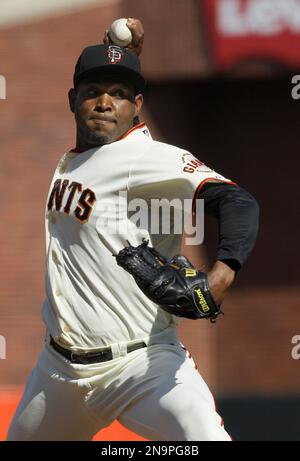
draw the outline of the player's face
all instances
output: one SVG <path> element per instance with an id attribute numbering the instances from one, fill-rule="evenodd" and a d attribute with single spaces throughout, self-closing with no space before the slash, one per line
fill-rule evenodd
<path id="1" fill-rule="evenodd" d="M 129 83 L 110 78 L 103 81 L 85 80 L 80 83 L 76 90 L 72 89 L 69 93 L 70 103 L 71 110 L 74 112 L 77 126 L 77 148 L 84 150 L 94 147 L 112 143 L 117 140 L 133 126 L 133 119 L 139 114 L 143 100 L 142 94 L 136 95 L 133 87 Z"/>

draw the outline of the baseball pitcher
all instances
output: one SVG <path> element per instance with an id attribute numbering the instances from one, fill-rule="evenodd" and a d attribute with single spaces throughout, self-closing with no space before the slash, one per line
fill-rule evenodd
<path id="1" fill-rule="evenodd" d="M 45 208 L 46 236 L 46 294 L 41 313 L 46 326 L 45 346 L 29 379 L 23 396 L 8 432 L 8 440 L 90 440 L 99 430 L 118 420 L 129 429 L 148 439 L 167 441 L 226 441 L 230 438 L 216 409 L 213 396 L 177 336 L 176 328 L 181 317 L 199 321 L 218 320 L 224 296 L 254 246 L 258 227 L 258 207 L 254 198 L 237 184 L 211 169 L 187 151 L 174 146 L 155 141 L 146 125 L 139 120 L 145 86 L 138 56 L 142 48 L 143 32 L 141 21 L 131 19 L 128 23 L 133 35 L 133 43 L 127 48 L 113 45 L 106 33 L 104 44 L 89 46 L 82 51 L 75 66 L 73 87 L 69 92 L 70 109 L 76 122 L 76 146 L 59 160 L 50 186 Z M 189 214 L 198 213 L 195 204 L 197 199 L 204 199 L 204 213 L 217 217 L 219 229 L 218 259 L 207 274 L 192 265 L 180 252 L 182 232 L 175 232 L 176 219 L 171 217 L 169 234 L 149 226 L 158 220 L 158 215 L 152 212 L 153 200 L 164 200 L 179 209 L 184 200 L 189 204 Z M 140 220 L 133 219 L 137 203 L 145 212 Z"/>

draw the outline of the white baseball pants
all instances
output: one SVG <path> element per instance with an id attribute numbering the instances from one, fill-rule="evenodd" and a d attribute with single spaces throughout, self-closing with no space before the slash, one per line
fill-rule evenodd
<path id="1" fill-rule="evenodd" d="M 217 414 L 213 397 L 204 381 L 195 368 L 193 360 L 189 358 L 180 344 L 173 345 L 159 344 L 148 346 L 107 362 L 85 365 L 71 363 L 47 344 L 31 374 L 24 393 L 8 432 L 8 440 L 23 441 L 23 440 L 40 441 L 90 440 L 101 429 L 108 426 L 116 419 L 127 428 L 147 439 L 158 441 L 231 441 L 230 437 L 224 429 L 221 417 Z"/>

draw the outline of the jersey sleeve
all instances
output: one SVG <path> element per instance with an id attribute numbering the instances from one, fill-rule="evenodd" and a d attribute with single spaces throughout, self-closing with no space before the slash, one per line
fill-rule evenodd
<path id="1" fill-rule="evenodd" d="M 208 182 L 222 182 L 231 184 L 235 184 L 230 180 L 210 168 L 190 153 L 158 142 L 156 148 L 150 150 L 137 159 L 130 169 L 128 184 L 129 197 L 134 198 L 140 198 L 149 199 L 156 198 L 161 199 L 165 198 L 169 200 L 178 199 L 188 199 L 193 200 L 199 197 L 202 187 Z"/>

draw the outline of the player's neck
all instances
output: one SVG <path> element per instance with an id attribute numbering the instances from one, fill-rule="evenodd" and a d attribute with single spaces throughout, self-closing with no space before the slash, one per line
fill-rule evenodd
<path id="1" fill-rule="evenodd" d="M 104 138 L 103 140 L 99 139 L 98 141 L 90 142 L 77 136 L 76 142 L 76 146 L 74 150 L 78 152 L 82 152 L 87 151 L 87 150 L 101 147 L 106 144 L 107 144 L 107 142 Z"/>

